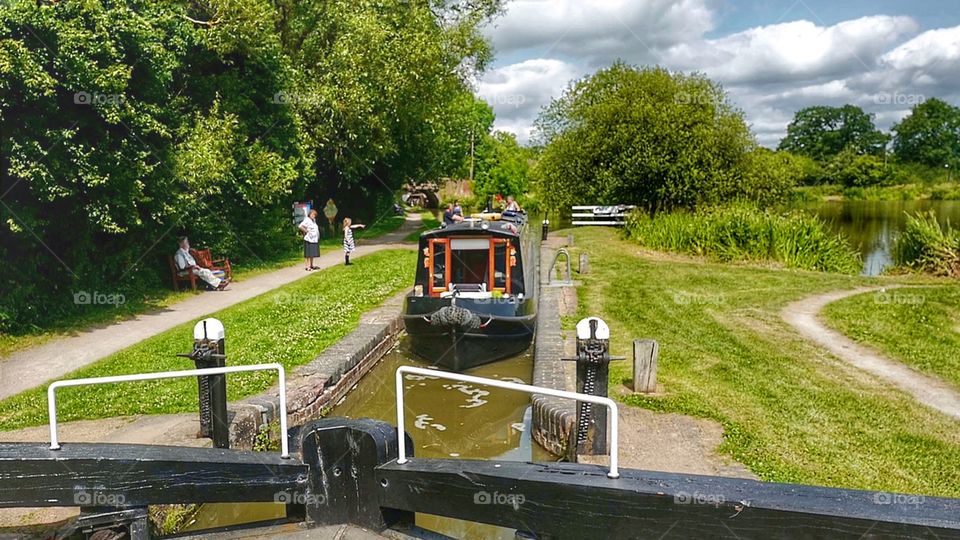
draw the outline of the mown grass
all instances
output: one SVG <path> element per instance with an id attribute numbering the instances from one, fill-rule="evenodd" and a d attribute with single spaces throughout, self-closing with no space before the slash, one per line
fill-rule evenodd
<path id="1" fill-rule="evenodd" d="M 724 426 L 724 441 L 719 450 L 741 462 L 764 480 L 958 497 L 960 491 L 960 423 L 914 402 L 909 396 L 875 380 L 802 339 L 781 319 L 780 311 L 790 302 L 813 294 L 867 284 L 932 282 L 926 277 L 875 278 L 702 262 L 647 252 L 609 230 L 576 229 L 574 258 L 582 251 L 590 254 L 591 272 L 581 276 L 579 316 L 594 315 L 604 318 L 612 327 L 612 354 L 630 356 L 632 338 L 654 338 L 661 344 L 658 379 L 664 394 L 653 396 L 627 394 L 625 403 L 659 411 L 676 412 L 715 420 Z M 611 368 L 611 391 L 632 376 L 630 360 L 614 362 Z"/>
<path id="2" fill-rule="evenodd" d="M 822 313 L 826 322 L 849 337 L 878 349 L 890 357 L 921 371 L 948 381 L 960 389 L 960 286 L 945 286 L 928 288 L 902 288 L 858 295 L 829 304 Z"/>
<path id="3" fill-rule="evenodd" d="M 226 327 L 228 366 L 275 362 L 290 368 L 306 363 L 355 328 L 361 314 L 375 307 L 412 282 L 417 253 L 407 250 L 389 250 L 358 258 L 352 267 L 338 265 L 211 315 L 221 320 Z M 156 414 L 193 411 L 197 409 L 196 382 L 190 378 L 139 383 L 65 389 L 58 393 L 58 414 L 62 421 L 140 414 Z M 162 333 L 70 374 L 67 379 L 195 368 L 189 359 L 176 357 L 177 353 L 189 352 L 192 346 L 194 320 Z M 0 431 L 47 423 L 46 387 L 39 387 L 0 402 Z M 275 373 L 258 373 L 231 375 L 228 381 L 228 398 L 234 400 L 262 392 L 275 383 Z"/>
<path id="4" fill-rule="evenodd" d="M 949 224 L 942 226 L 937 219 L 934 211 L 919 213 L 908 216 L 903 232 L 897 236 L 894 246 L 894 258 L 897 264 L 916 270 L 940 276 L 948 276 L 960 278 L 960 230 L 952 228 Z"/>
<path id="5" fill-rule="evenodd" d="M 651 217 L 644 213 L 636 212 L 629 217 L 625 230 L 628 237 L 651 249 L 698 255 L 722 261 L 736 261 L 777 262 L 788 268 L 850 273 L 858 272 L 862 267 L 859 255 L 842 236 L 832 233 L 824 222 L 816 217 L 798 212 L 779 214 L 744 206 L 734 206 L 709 209 L 695 213 L 680 212 L 664 213 Z"/>
<path id="6" fill-rule="evenodd" d="M 140 297 L 127 296 L 124 303 L 114 306 L 105 306 L 100 309 L 61 319 L 48 326 L 34 328 L 31 332 L 14 335 L 0 332 L 0 358 L 21 350 L 40 345 L 53 339 L 78 333 L 99 325 L 105 325 L 128 319 L 151 310 L 161 309 L 187 298 L 195 293 L 189 291 L 173 292 L 168 278 L 164 285 L 147 291 Z M 269 259 L 252 259 L 241 264 L 233 263 L 232 268 L 235 281 L 241 281 L 302 262 L 302 247 L 298 247 L 287 252 L 273 254 Z M 359 231 L 356 236 L 358 240 L 371 239 L 395 231 L 404 224 L 404 216 L 389 216 L 378 221 L 367 229 Z M 322 240 L 324 246 L 339 246 L 343 237 L 336 236 Z"/>

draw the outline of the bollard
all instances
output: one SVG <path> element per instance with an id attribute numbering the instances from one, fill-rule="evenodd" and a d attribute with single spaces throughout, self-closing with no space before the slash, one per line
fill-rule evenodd
<path id="1" fill-rule="evenodd" d="M 577 323 L 576 358 L 564 360 L 575 360 L 577 364 L 577 393 L 606 397 L 608 393 L 608 383 L 609 363 L 612 358 L 609 353 L 609 328 L 603 320 L 595 317 L 589 317 Z M 576 455 L 603 455 L 608 453 L 607 436 L 607 410 L 603 407 L 594 407 L 591 403 L 578 402 L 575 428 Z"/>
<path id="2" fill-rule="evenodd" d="M 579 268 L 578 273 L 582 275 L 589 273 L 589 266 L 588 255 L 585 253 L 581 253 L 579 256 Z"/>
<path id="3" fill-rule="evenodd" d="M 549 228 L 549 219 L 544 219 L 542 222 L 542 230 L 541 239 L 542 241 L 546 241 L 548 236 Z"/>
<path id="4" fill-rule="evenodd" d="M 227 402 L 226 379 L 224 374 L 198 377 L 198 390 L 200 413 L 201 437 L 212 438 L 215 448 L 229 448 L 229 427 L 227 411 Z M 197 322 L 194 328 L 194 347 L 190 354 L 178 354 L 178 356 L 189 358 L 194 361 L 197 369 L 224 367 L 226 359 L 225 352 L 225 331 L 222 323 L 213 317 Z"/>

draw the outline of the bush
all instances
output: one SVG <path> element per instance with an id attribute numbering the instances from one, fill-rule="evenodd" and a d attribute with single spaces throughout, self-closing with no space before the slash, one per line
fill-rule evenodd
<path id="1" fill-rule="evenodd" d="M 896 238 L 894 246 L 894 257 L 897 264 L 916 270 L 940 276 L 960 277 L 960 230 L 954 229 L 948 224 L 942 227 L 933 211 L 924 213 L 920 212 L 907 216 L 906 226 L 901 234 Z"/>
<path id="2" fill-rule="evenodd" d="M 654 217 L 638 212 L 633 213 L 628 219 L 625 231 L 628 237 L 649 248 L 704 256 L 725 261 L 747 260 L 752 261 L 776 261 L 789 268 L 847 273 L 858 273 L 862 267 L 859 255 L 848 243 L 844 237 L 830 232 L 825 223 L 816 217 L 801 213 L 777 214 L 747 206 L 728 206 L 715 208 L 695 213 L 681 212 L 659 214 Z"/>

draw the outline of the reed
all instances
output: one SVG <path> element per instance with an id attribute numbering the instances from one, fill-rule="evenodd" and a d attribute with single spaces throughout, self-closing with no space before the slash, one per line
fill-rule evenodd
<path id="1" fill-rule="evenodd" d="M 894 257 L 897 264 L 919 271 L 939 276 L 960 277 L 960 230 L 953 229 L 949 223 L 942 226 L 932 211 L 908 215 L 904 230 L 897 238 L 894 245 Z"/>
<path id="2" fill-rule="evenodd" d="M 693 213 L 681 212 L 658 214 L 653 217 L 638 212 L 629 217 L 626 227 L 628 237 L 651 249 L 698 255 L 722 261 L 778 262 L 789 268 L 846 273 L 857 273 L 862 267 L 859 255 L 843 236 L 830 232 L 826 224 L 817 217 L 797 212 L 781 214 L 764 211 L 748 206 L 729 206 L 708 209 Z"/>

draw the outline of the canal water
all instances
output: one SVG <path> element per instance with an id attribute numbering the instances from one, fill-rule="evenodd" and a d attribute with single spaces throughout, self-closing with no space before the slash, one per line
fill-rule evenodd
<path id="1" fill-rule="evenodd" d="M 944 225 L 950 223 L 955 229 L 960 223 L 960 201 L 941 201 L 920 200 L 916 201 L 827 201 L 804 205 L 802 208 L 823 218 L 833 230 L 846 236 L 854 248 L 860 252 L 863 262 L 862 274 L 867 275 L 877 275 L 894 265 L 893 254 L 893 247 L 896 236 L 905 229 L 906 215 L 918 212 L 933 211 L 940 223 Z"/>
<path id="2" fill-rule="evenodd" d="M 417 375 L 406 374 L 405 383 L 406 428 L 414 443 L 414 455 L 418 457 L 458 459 L 496 459 L 506 461 L 558 461 L 557 457 L 540 448 L 531 438 L 531 412 L 528 394 Z M 430 367 L 428 363 L 410 354 L 405 338 L 373 368 L 344 399 L 331 410 L 328 417 L 371 418 L 396 424 L 395 371 L 402 365 Z M 283 506 L 275 504 L 219 504 L 203 506 L 188 530 L 197 530 L 283 517 Z M 455 538 L 469 539 L 514 539 L 515 530 L 422 514 L 417 514 L 417 525 Z M 533 361 L 532 348 L 524 354 L 470 370 L 469 375 L 525 384 L 532 383 Z"/>

